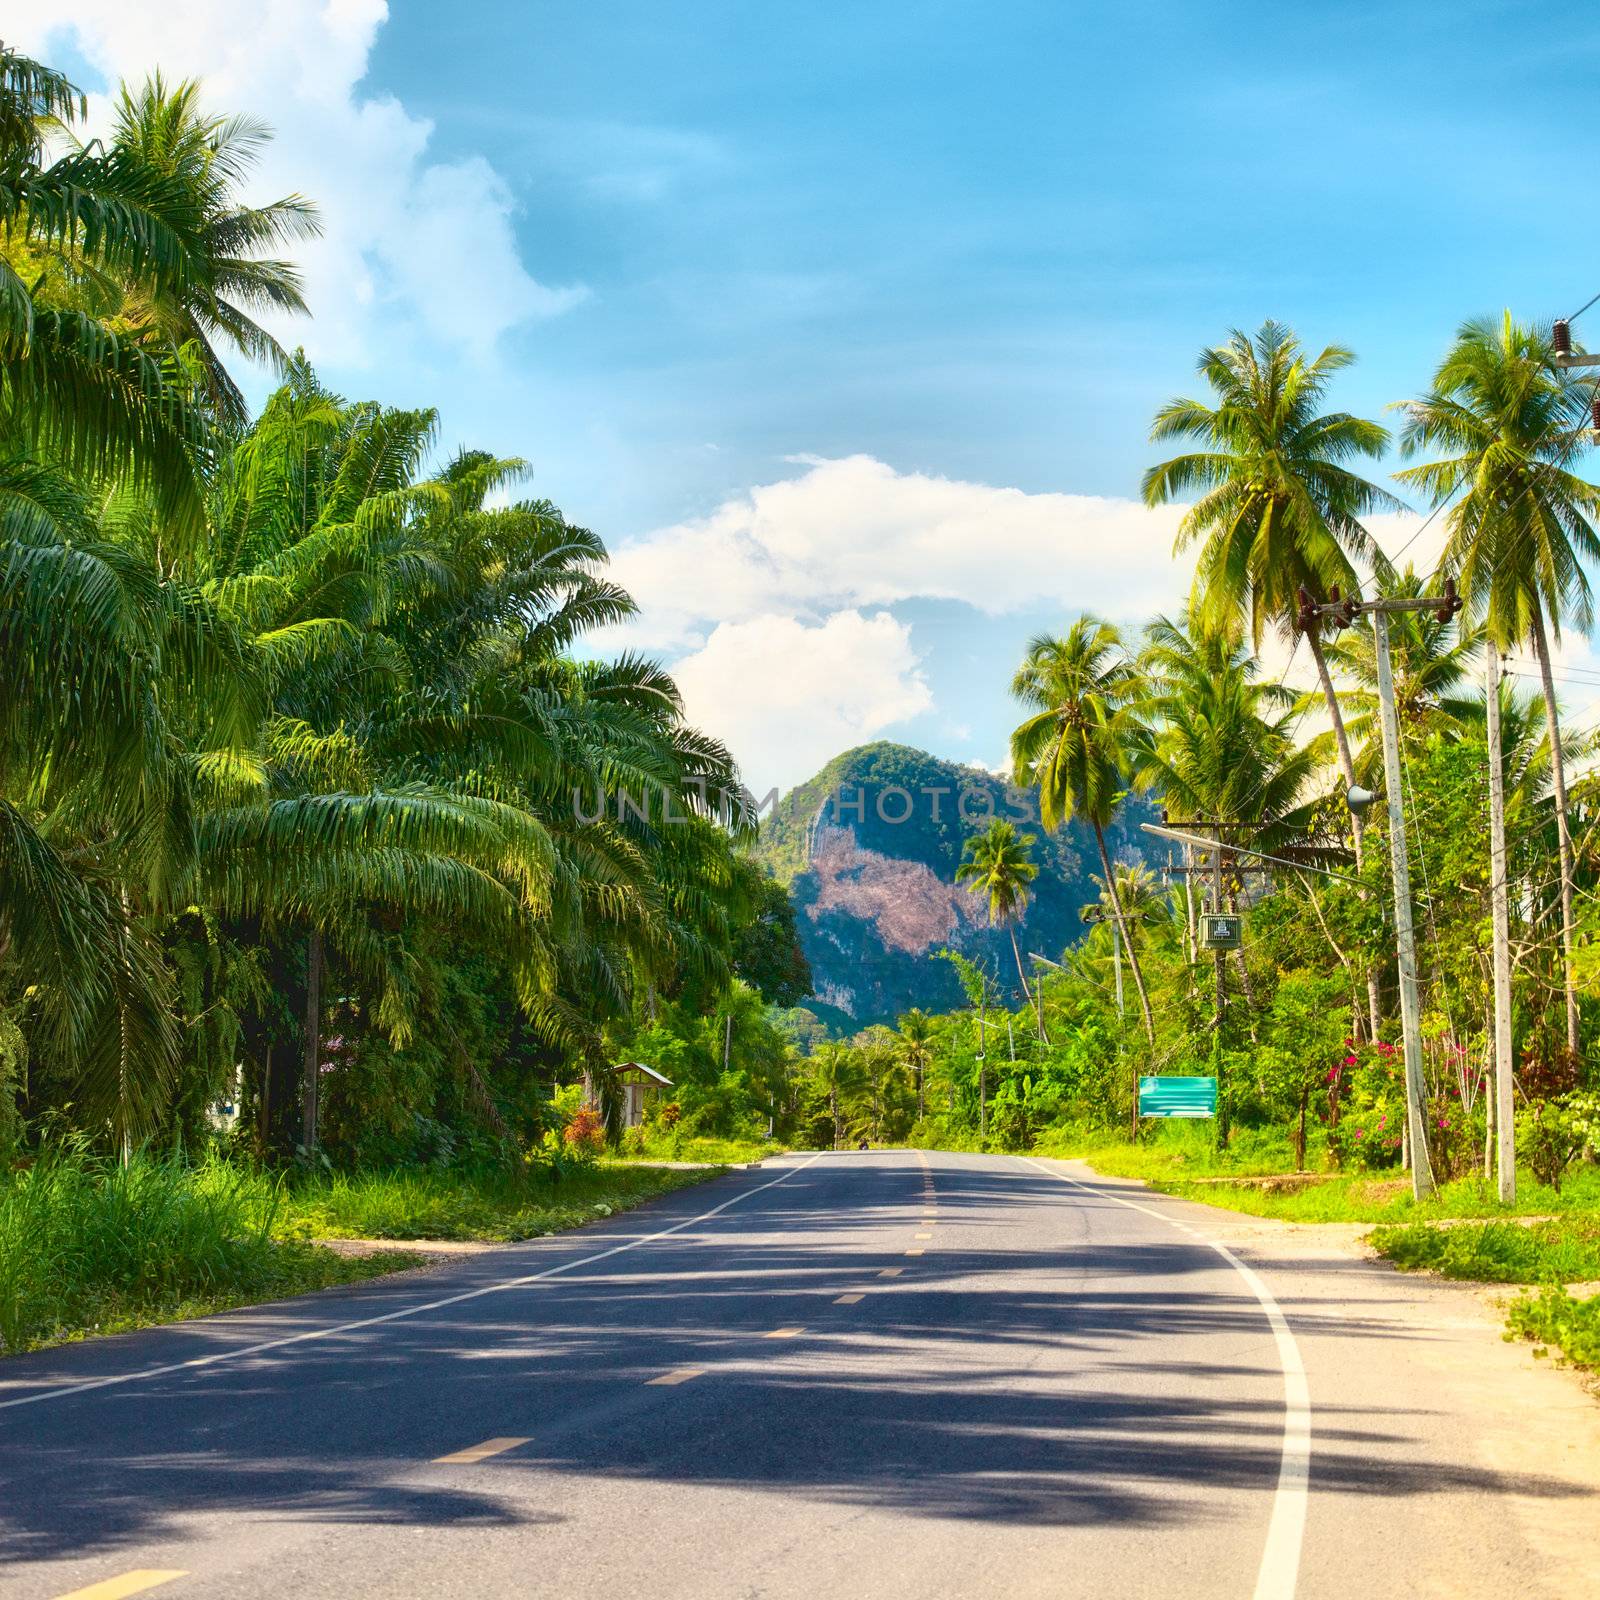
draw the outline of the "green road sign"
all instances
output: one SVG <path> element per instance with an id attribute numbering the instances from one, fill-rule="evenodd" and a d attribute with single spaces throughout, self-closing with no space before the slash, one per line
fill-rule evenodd
<path id="1" fill-rule="evenodd" d="M 1217 1099 L 1217 1078 L 1213 1076 L 1146 1076 L 1139 1079 L 1140 1117 L 1211 1118 L 1216 1115 Z"/>

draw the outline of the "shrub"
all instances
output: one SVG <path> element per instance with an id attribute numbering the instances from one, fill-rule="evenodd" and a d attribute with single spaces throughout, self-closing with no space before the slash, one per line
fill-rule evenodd
<path id="1" fill-rule="evenodd" d="M 1509 1334 L 1556 1346 L 1569 1362 L 1586 1367 L 1600 1366 L 1600 1295 L 1578 1300 L 1564 1289 L 1548 1287 L 1538 1293 L 1521 1297 L 1508 1308 Z"/>
<path id="2" fill-rule="evenodd" d="M 1574 1160 L 1593 1148 L 1595 1133 L 1600 1124 L 1600 1097 L 1582 1092 L 1573 1092 L 1557 1098 L 1531 1104 L 1518 1113 L 1516 1123 L 1518 1150 L 1540 1181 L 1559 1192 L 1562 1179 Z"/>
<path id="3" fill-rule="evenodd" d="M 580 1107 L 570 1116 L 563 1133 L 563 1141 L 569 1153 L 580 1157 L 597 1156 L 604 1150 L 606 1140 L 604 1119 L 595 1107 L 585 1105 Z"/>

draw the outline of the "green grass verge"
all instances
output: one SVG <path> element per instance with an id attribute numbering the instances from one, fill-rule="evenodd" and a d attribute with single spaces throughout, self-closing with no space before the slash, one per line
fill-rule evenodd
<path id="1" fill-rule="evenodd" d="M 1105 1175 L 1140 1180 L 1156 1190 L 1218 1207 L 1286 1221 L 1396 1223 L 1416 1221 L 1557 1214 L 1580 1216 L 1600 1212 L 1600 1167 L 1578 1167 L 1568 1177 L 1559 1193 L 1538 1182 L 1529 1171 L 1519 1171 L 1517 1202 L 1509 1208 L 1499 1202 L 1494 1187 L 1475 1175 L 1442 1185 L 1434 1199 L 1419 1204 L 1411 1197 L 1409 1177 L 1399 1172 L 1338 1174 L 1300 1188 L 1276 1192 L 1251 1185 L 1195 1181 L 1290 1174 L 1294 1162 L 1282 1134 L 1237 1129 L 1228 1151 L 1219 1155 L 1212 1146 L 1209 1125 L 1173 1123 L 1151 1130 L 1137 1145 L 1062 1131 L 1043 1136 L 1035 1146 L 1038 1154 L 1081 1158 Z M 1315 1168 L 1319 1162 L 1315 1150 L 1308 1164 Z"/>
<path id="2" fill-rule="evenodd" d="M 522 1240 L 574 1228 L 716 1175 L 721 1169 L 677 1170 L 632 1163 L 604 1162 L 553 1178 L 546 1172 L 469 1174 L 420 1170 L 335 1175 L 290 1186 L 283 1196 L 284 1226 L 308 1238 L 355 1237 L 375 1239 Z"/>
<path id="3" fill-rule="evenodd" d="M 1560 1284 L 1600 1280 L 1600 1215 L 1572 1215 L 1526 1225 L 1511 1221 L 1468 1223 L 1445 1227 L 1419 1223 L 1378 1227 L 1369 1238 L 1376 1251 L 1406 1270 L 1430 1270 L 1448 1278 L 1505 1283 Z"/>
<path id="4" fill-rule="evenodd" d="M 419 1262 L 422 1257 L 400 1251 L 349 1260 L 301 1239 L 277 1237 L 278 1209 L 271 1184 L 216 1163 L 193 1169 L 177 1161 L 138 1157 L 126 1167 L 72 1151 L 57 1151 L 18 1171 L 0 1175 L 0 1351 L 8 1354 L 99 1333 L 114 1332 L 361 1280 Z"/>
<path id="5" fill-rule="evenodd" d="M 717 1169 L 678 1170 L 609 1162 L 554 1176 L 548 1169 L 472 1174 L 420 1170 L 286 1179 L 219 1160 L 190 1165 L 176 1157 L 137 1156 L 128 1166 L 77 1150 L 54 1149 L 14 1172 L 0 1173 L 0 1353 L 8 1354 L 76 1338 L 176 1320 L 365 1279 L 424 1262 L 424 1255 L 396 1249 L 352 1259 L 315 1244 L 317 1238 L 518 1240 L 576 1227 L 716 1175 Z"/>
<path id="6" fill-rule="evenodd" d="M 624 1136 L 622 1147 L 616 1158 L 626 1162 L 693 1161 L 723 1164 L 748 1163 L 783 1153 L 787 1147 L 775 1141 L 730 1139 L 712 1136 L 660 1136 L 636 1138 L 631 1133 Z"/>

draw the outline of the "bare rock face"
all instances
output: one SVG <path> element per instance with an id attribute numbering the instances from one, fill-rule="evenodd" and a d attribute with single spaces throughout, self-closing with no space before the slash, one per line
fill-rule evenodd
<path id="1" fill-rule="evenodd" d="M 1039 823 L 1036 800 L 990 772 L 949 763 L 905 746 L 879 742 L 847 752 L 785 798 L 763 823 L 757 854 L 790 889 L 799 913 L 798 925 L 816 985 L 810 1008 L 841 1031 L 892 1020 L 909 1008 L 948 1009 L 963 1002 L 954 970 L 935 953 L 949 947 L 986 966 L 1016 1004 L 1021 991 L 1008 935 L 988 925 L 986 903 L 953 883 L 966 837 L 983 831 L 991 816 L 1007 817 L 1037 836 L 1033 855 L 1041 870 L 1027 914 L 1017 930 L 1020 947 L 1055 959 L 1084 933 L 1079 911 L 1098 892 L 1089 875 L 1100 868 L 1092 835 L 1078 823 L 1047 836 Z M 1120 817 L 1107 839 L 1114 856 L 1139 857 L 1138 818 Z"/>
<path id="2" fill-rule="evenodd" d="M 953 944 L 966 923 L 980 923 L 985 915 L 976 898 L 937 877 L 928 866 L 860 848 L 848 827 L 822 826 L 813 835 L 809 870 L 816 884 L 816 897 L 805 906 L 805 916 L 817 924 L 831 911 L 871 924 L 884 948 L 918 955 Z"/>

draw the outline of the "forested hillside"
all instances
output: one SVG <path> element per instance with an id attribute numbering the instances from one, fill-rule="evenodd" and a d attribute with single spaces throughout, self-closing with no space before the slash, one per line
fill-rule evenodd
<path id="1" fill-rule="evenodd" d="M 1020 991 L 1008 930 L 991 924 L 983 903 L 954 883 L 965 840 L 994 817 L 1013 818 L 1039 840 L 1040 879 L 1016 929 L 1024 949 L 1056 960 L 1086 932 L 1081 912 L 1099 893 L 1090 875 L 1100 871 L 1093 838 L 1081 822 L 1045 835 L 1040 823 L 1037 797 L 980 768 L 961 766 L 902 745 L 879 741 L 841 754 L 812 779 L 789 792 L 763 822 L 755 856 L 789 887 L 815 990 L 808 1007 L 838 1031 L 886 1021 L 913 1007 L 943 1010 L 960 1002 L 961 986 L 952 965 L 928 957 L 943 948 L 959 951 L 994 975 L 1002 991 L 1016 1001 Z M 1136 797 L 1123 806 L 1109 832 L 1115 853 L 1131 862 L 1143 859 L 1144 841 L 1136 823 L 1154 812 Z"/>

